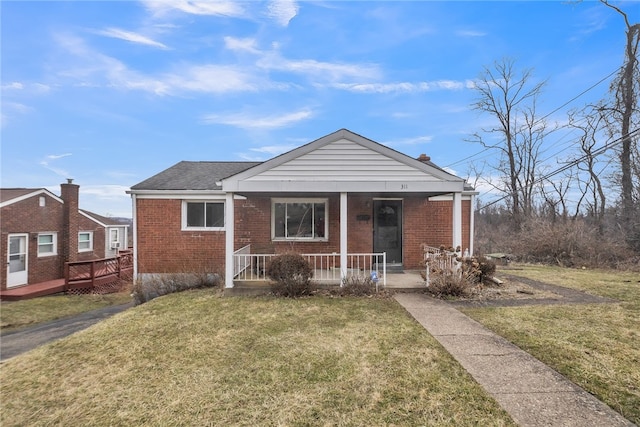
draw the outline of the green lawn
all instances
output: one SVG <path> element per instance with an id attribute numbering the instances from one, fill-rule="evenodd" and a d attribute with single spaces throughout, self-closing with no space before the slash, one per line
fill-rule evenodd
<path id="1" fill-rule="evenodd" d="M 101 295 L 72 295 L 50 296 L 11 302 L 1 302 L 0 307 L 0 331 L 4 332 L 76 315 L 85 312 L 113 305 L 124 304 L 132 301 L 130 291 Z"/>
<path id="2" fill-rule="evenodd" d="M 612 304 L 530 306 L 527 307 L 502 308 L 464 309 L 464 312 L 517 345 L 595 395 L 634 423 L 640 424 L 640 273 L 569 269 L 539 266 L 518 265 L 516 270 L 509 269 L 504 272 L 545 282 L 581 290 L 596 295 L 613 298 L 621 302 Z"/>
<path id="3" fill-rule="evenodd" d="M 490 426 L 515 425 L 511 419 L 431 336 L 392 299 L 316 297 L 296 300 L 270 298 L 220 298 L 214 290 L 199 290 L 166 296 L 126 311 L 77 334 L 9 360 L 0 366 L 2 399 L 1 426 L 30 425 L 122 425 L 233 425 L 334 426 L 413 425 Z"/>

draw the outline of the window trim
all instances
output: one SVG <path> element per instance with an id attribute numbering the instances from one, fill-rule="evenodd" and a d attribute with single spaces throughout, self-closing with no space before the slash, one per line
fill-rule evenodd
<path id="1" fill-rule="evenodd" d="M 329 239 L 329 198 L 271 198 L 271 235 L 272 241 L 293 241 L 316 242 L 327 242 Z M 275 237 L 276 227 L 276 216 L 275 207 L 277 203 L 293 204 L 294 203 L 312 203 L 317 204 L 324 203 L 324 236 L 322 237 Z"/>
<path id="2" fill-rule="evenodd" d="M 58 250 L 57 243 L 57 232 L 39 232 L 37 239 L 37 257 L 43 257 L 54 256 L 58 255 L 57 248 Z M 52 241 L 44 244 L 39 241 L 42 236 L 52 236 Z M 41 252 L 41 245 L 52 245 L 52 252 Z"/>
<path id="3" fill-rule="evenodd" d="M 78 232 L 78 252 L 88 252 L 93 251 L 94 247 L 94 235 L 93 231 L 82 231 Z M 82 242 L 86 242 L 88 241 L 82 241 L 80 240 L 80 236 L 85 234 L 89 236 L 88 242 L 90 246 L 87 248 L 81 248 L 80 245 Z"/>
<path id="4" fill-rule="evenodd" d="M 225 231 L 226 223 L 226 204 L 225 200 L 217 199 L 188 199 L 182 200 L 181 215 L 181 231 Z M 187 207 L 189 203 L 200 203 L 221 204 L 223 209 L 223 227 L 191 226 L 187 226 Z M 205 211 L 206 213 L 206 206 Z M 205 223 L 206 225 L 206 218 Z"/>

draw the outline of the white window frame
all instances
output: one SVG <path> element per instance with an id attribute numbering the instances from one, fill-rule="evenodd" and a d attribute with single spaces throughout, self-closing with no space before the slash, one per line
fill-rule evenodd
<path id="1" fill-rule="evenodd" d="M 271 237 L 273 241 L 302 241 L 325 242 L 329 239 L 329 198 L 271 198 Z M 324 204 L 324 237 L 314 237 L 315 229 L 312 232 L 312 236 L 308 237 L 287 236 L 281 237 L 276 237 L 276 204 L 280 203 L 290 204 L 297 203 L 305 203 Z M 312 220 L 312 224 L 315 228 L 315 221 Z M 285 228 L 285 234 L 287 232 Z"/>
<path id="2" fill-rule="evenodd" d="M 57 255 L 57 232 L 39 232 L 37 239 L 37 256 L 40 257 L 54 256 Z M 41 243 L 40 240 L 44 236 L 52 236 L 51 242 Z M 46 246 L 52 245 L 52 251 L 47 252 L 41 251 L 41 246 Z"/>
<path id="3" fill-rule="evenodd" d="M 114 243 L 120 243 L 120 229 L 118 228 L 109 228 L 109 250 L 113 249 Z M 115 239 L 112 238 L 112 236 L 115 231 Z"/>
<path id="4" fill-rule="evenodd" d="M 93 231 L 80 231 L 78 234 L 78 252 L 88 252 L 93 251 L 94 243 L 93 235 Z M 84 241 L 79 238 L 83 235 L 88 235 L 90 239 Z M 81 243 L 85 243 L 88 242 L 88 248 L 81 248 Z"/>
<path id="5" fill-rule="evenodd" d="M 226 209 L 224 200 L 214 199 L 201 199 L 203 200 L 195 199 L 182 200 L 182 210 L 181 227 L 182 231 L 224 231 L 226 224 Z M 223 227 L 192 226 L 187 226 L 187 207 L 189 203 L 205 203 L 218 204 L 222 205 L 223 219 Z M 205 225 L 206 223 L 206 217 L 205 219 Z M 206 207 L 205 212 L 206 214 Z"/>

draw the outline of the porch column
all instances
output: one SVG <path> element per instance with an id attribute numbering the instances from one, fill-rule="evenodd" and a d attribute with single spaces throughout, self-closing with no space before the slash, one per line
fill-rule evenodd
<path id="1" fill-rule="evenodd" d="M 347 230 L 348 215 L 347 202 L 347 192 L 341 192 L 340 195 L 340 254 L 341 276 L 341 287 L 342 285 L 342 280 L 346 279 L 347 271 L 347 255 L 348 247 Z"/>
<path id="2" fill-rule="evenodd" d="M 470 220 L 469 235 L 470 233 L 469 240 L 469 256 L 473 256 L 474 250 L 474 232 L 475 222 L 474 213 L 475 195 L 471 194 L 470 205 L 470 215 L 469 222 Z"/>
<path id="3" fill-rule="evenodd" d="M 133 281 L 136 282 L 138 275 L 138 245 L 137 238 L 138 240 L 137 223 L 137 198 L 136 194 L 132 194 L 132 223 L 133 229 L 132 233 L 133 249 Z"/>
<path id="4" fill-rule="evenodd" d="M 456 248 L 460 245 L 461 251 L 465 251 L 462 247 L 462 196 L 460 192 L 453 192 L 453 247 Z"/>
<path id="5" fill-rule="evenodd" d="M 234 252 L 234 231 L 235 227 L 234 212 L 234 193 L 230 192 L 226 194 L 225 209 L 225 288 L 233 288 L 234 264 L 233 254 Z"/>

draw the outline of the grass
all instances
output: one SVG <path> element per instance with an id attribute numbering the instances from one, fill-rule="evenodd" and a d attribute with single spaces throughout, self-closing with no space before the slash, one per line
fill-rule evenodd
<path id="1" fill-rule="evenodd" d="M 612 271 L 568 269 L 553 267 L 521 265 L 517 269 L 505 272 L 549 283 L 581 290 L 592 294 L 617 299 L 619 303 L 586 305 L 558 305 L 503 308 L 463 309 L 464 312 L 558 371 L 599 398 L 634 423 L 640 424 L 640 280 L 638 274 Z"/>
<path id="2" fill-rule="evenodd" d="M 50 296 L 11 302 L 2 302 L 0 306 L 0 331 L 4 333 L 9 331 L 71 316 L 112 305 L 124 304 L 131 301 L 130 290 L 122 292 L 102 295 L 74 295 Z"/>
<path id="3" fill-rule="evenodd" d="M 514 425 L 513 421 L 418 323 L 392 299 L 316 297 L 296 300 L 271 298 L 221 298 L 210 288 L 165 296 L 124 312 L 79 333 L 11 359 L 0 366 L 0 392 L 5 396 L 0 417 L 1 426 L 26 425 L 271 425 L 294 426 L 431 425 Z"/>

